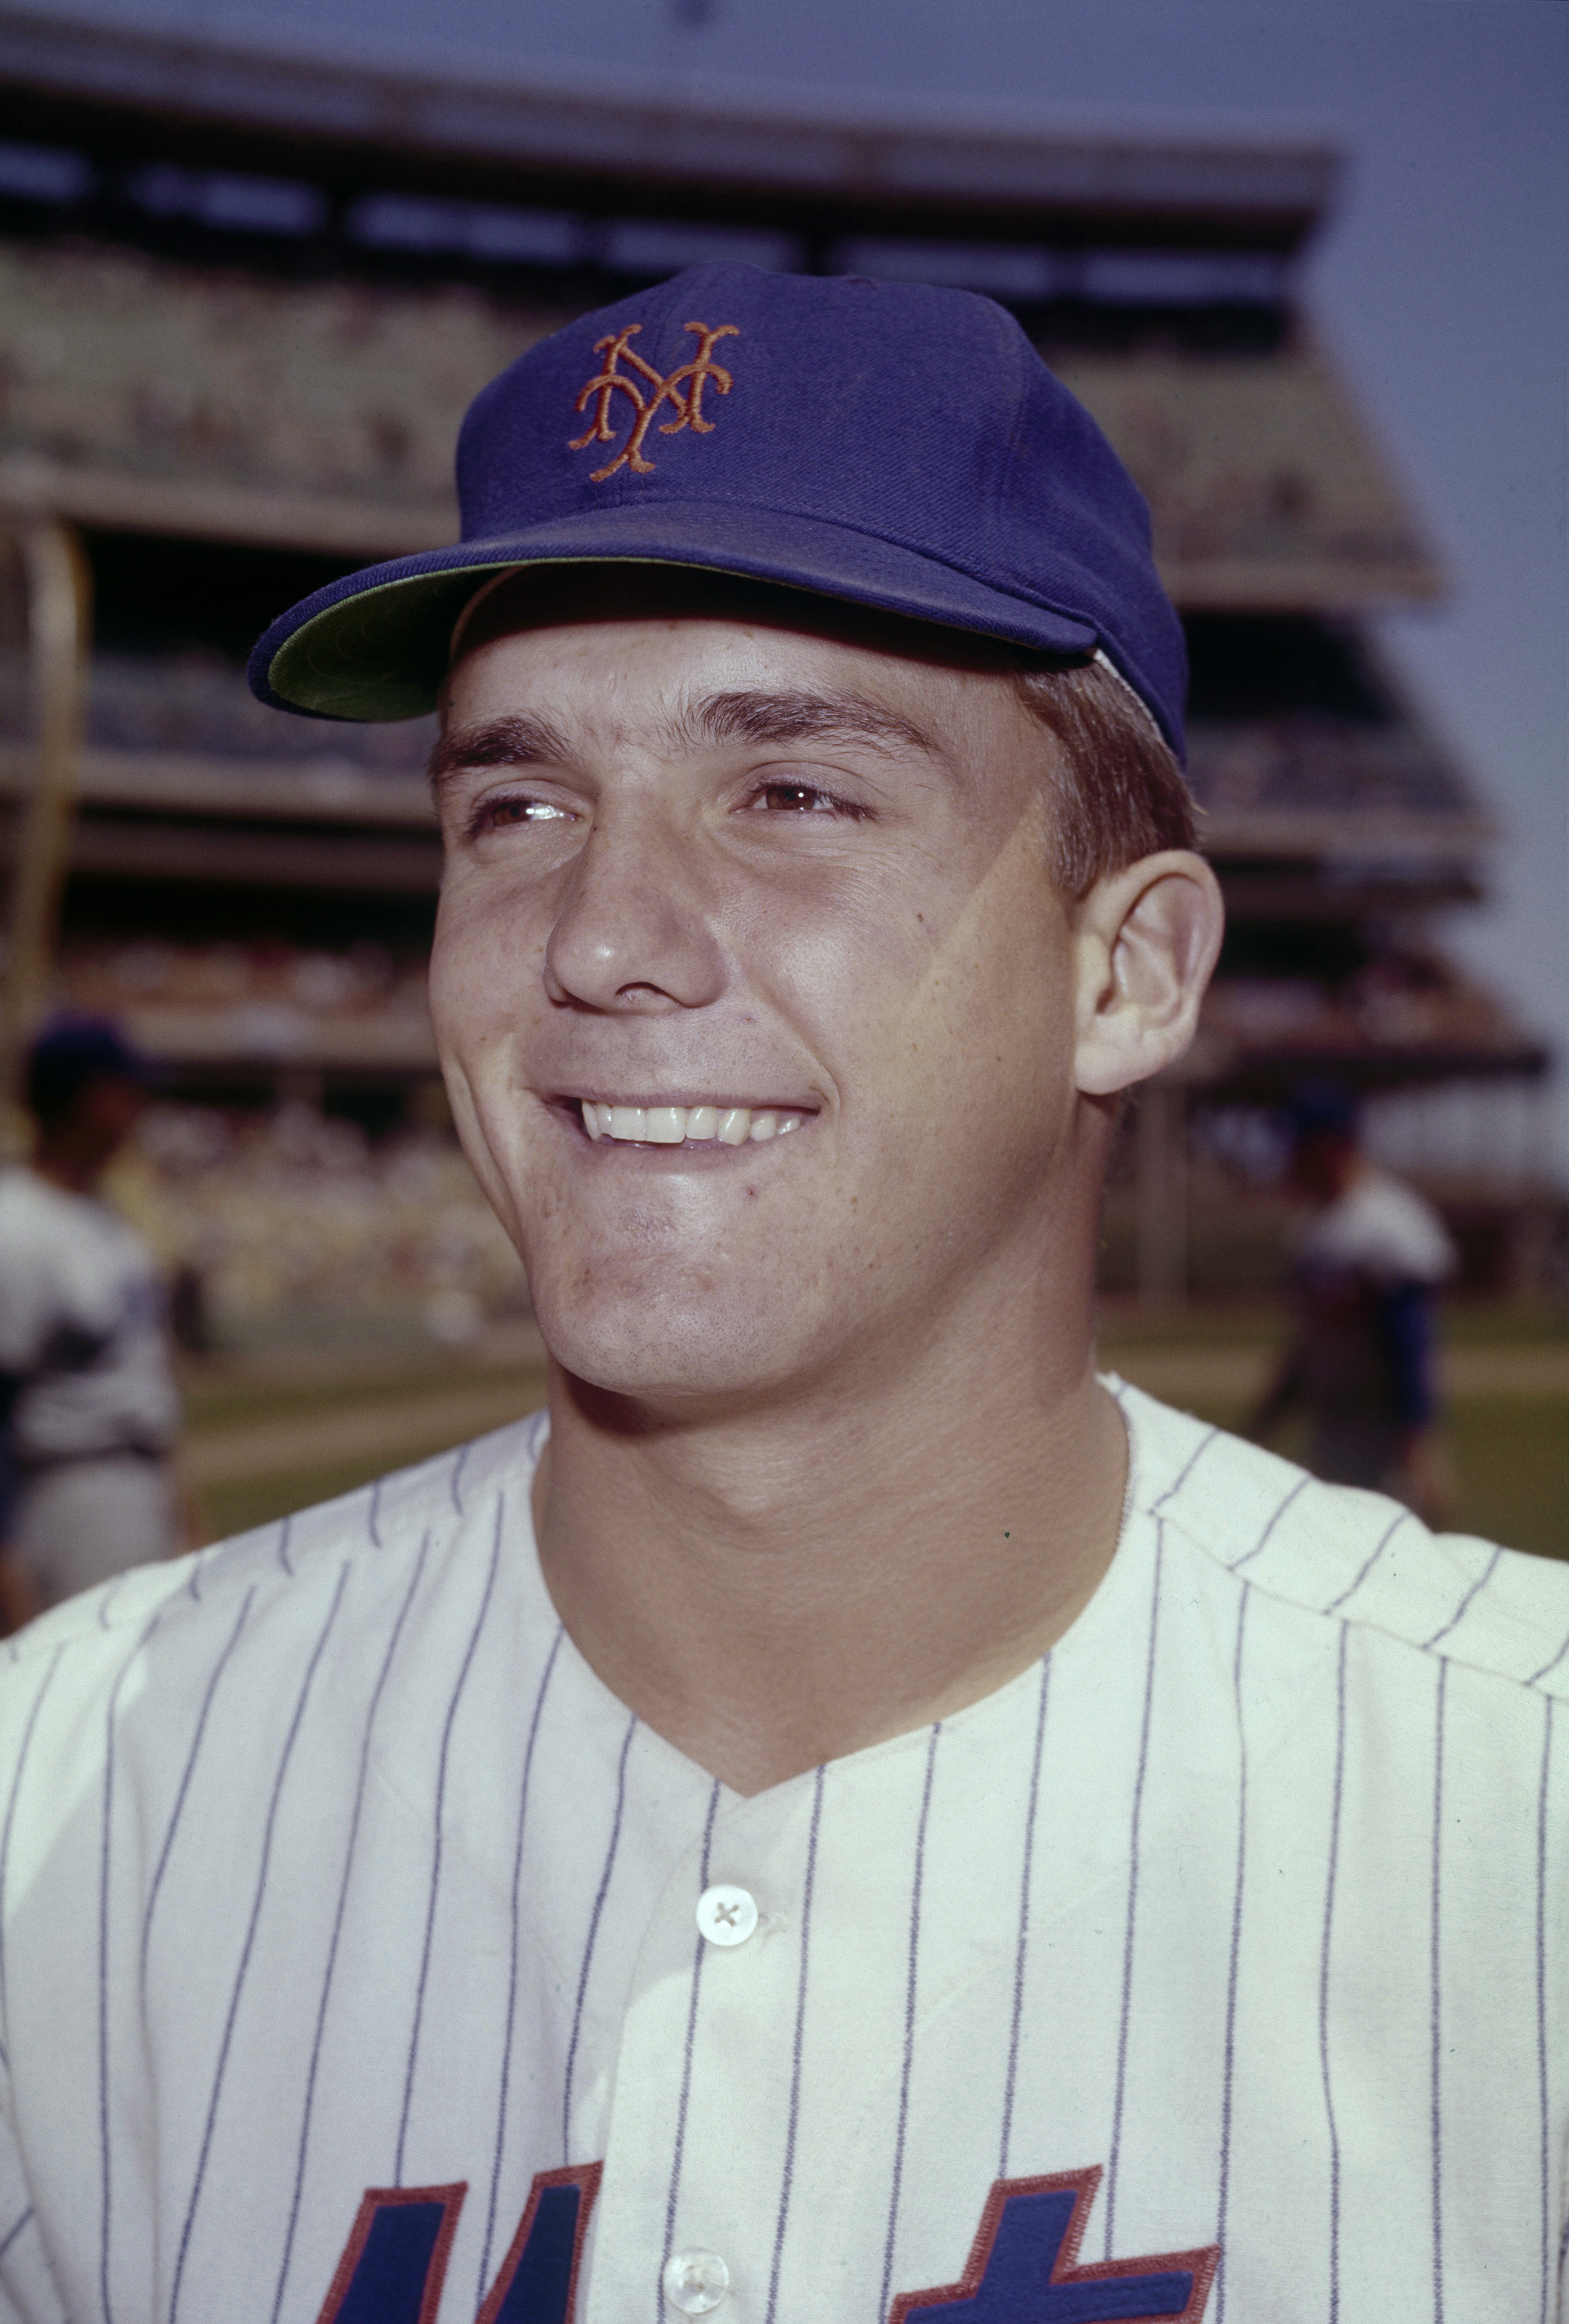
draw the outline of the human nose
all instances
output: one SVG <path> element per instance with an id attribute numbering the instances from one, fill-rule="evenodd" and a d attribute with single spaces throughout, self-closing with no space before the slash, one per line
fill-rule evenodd
<path id="1" fill-rule="evenodd" d="M 651 806 L 640 810 L 602 805 L 572 867 L 546 947 L 545 980 L 551 1001 L 622 1013 L 699 1007 L 717 999 L 725 982 L 725 955 L 710 923 L 694 862 L 694 840 L 673 830 Z"/>

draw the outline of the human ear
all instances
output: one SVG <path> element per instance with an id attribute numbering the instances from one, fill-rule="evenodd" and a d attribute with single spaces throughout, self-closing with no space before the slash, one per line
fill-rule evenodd
<path id="1" fill-rule="evenodd" d="M 1108 1096 L 1152 1076 L 1181 1056 L 1192 1043 L 1202 998 L 1218 956 L 1223 928 L 1223 908 L 1215 874 L 1203 858 L 1189 851 L 1170 851 L 1145 858 L 1097 881 L 1075 908 L 1073 921 L 1076 1011 L 1075 1086 L 1085 1096 Z"/>

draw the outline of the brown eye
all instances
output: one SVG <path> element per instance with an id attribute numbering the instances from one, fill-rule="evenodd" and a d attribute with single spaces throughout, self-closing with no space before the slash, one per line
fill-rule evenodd
<path id="1" fill-rule="evenodd" d="M 863 809 L 813 785 L 798 782 L 780 781 L 763 785 L 754 796 L 753 804 L 771 811 L 799 815 L 815 814 L 860 818 Z"/>
<path id="2" fill-rule="evenodd" d="M 474 816 L 470 828 L 475 835 L 501 829 L 568 819 L 565 810 L 547 802 L 525 796 L 503 796 L 481 802 Z"/>

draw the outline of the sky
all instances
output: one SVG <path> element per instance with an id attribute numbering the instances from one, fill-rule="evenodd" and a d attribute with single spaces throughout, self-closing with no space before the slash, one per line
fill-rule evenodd
<path id="1" fill-rule="evenodd" d="M 489 79 L 549 79 L 847 112 L 991 120 L 1040 131 L 1090 128 L 1220 137 L 1328 137 L 1350 163 L 1339 208 L 1312 252 L 1302 281 L 1307 308 L 1447 572 L 1450 592 L 1439 608 L 1382 617 L 1380 633 L 1433 722 L 1455 747 L 1500 827 L 1488 905 L 1453 916 L 1445 938 L 1531 1025 L 1569 1049 L 1569 7 L 1555 0 L 1276 0 L 1265 7 L 1220 0 L 31 0 L 34 13 Z M 1569 1171 L 1569 1074 L 1560 1069 L 1554 1117 L 1559 1173 Z"/>

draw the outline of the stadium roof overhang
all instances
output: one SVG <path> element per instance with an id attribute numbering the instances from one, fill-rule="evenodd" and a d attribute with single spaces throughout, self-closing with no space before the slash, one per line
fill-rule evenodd
<path id="1" fill-rule="evenodd" d="M 909 111 L 870 115 L 815 100 L 810 113 L 771 104 L 674 99 L 605 85 L 498 74 L 482 84 L 81 23 L 23 8 L 0 6 L 0 135 L 64 140 L 128 165 L 145 155 L 229 171 L 298 172 L 340 198 L 365 185 L 561 207 L 600 218 L 654 200 L 669 219 L 712 219 L 720 187 L 727 219 L 794 230 L 811 247 L 859 232 L 952 235 L 957 223 L 987 240 L 1053 242 L 1054 246 L 1207 249 L 1294 255 L 1324 216 L 1338 179 L 1338 156 L 1324 144 L 1175 142 L 1100 134 L 1053 135 Z"/>

